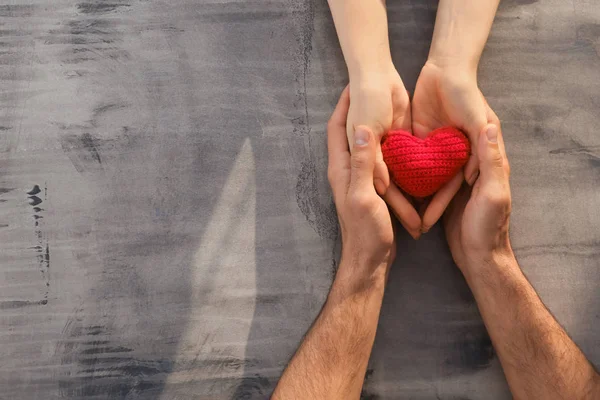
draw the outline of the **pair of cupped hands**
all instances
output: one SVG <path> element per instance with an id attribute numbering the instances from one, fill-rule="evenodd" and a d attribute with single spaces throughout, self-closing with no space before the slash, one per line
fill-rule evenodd
<path id="1" fill-rule="evenodd" d="M 370 265 L 389 264 L 394 257 L 394 236 L 389 209 L 415 239 L 427 231 L 446 211 L 446 235 L 453 255 L 460 268 L 492 256 L 496 252 L 506 253 L 511 251 L 508 236 L 508 222 L 511 204 L 509 181 L 509 168 L 498 118 L 489 106 L 477 85 L 476 71 L 441 65 L 428 61 L 419 75 L 412 100 L 393 64 L 358 79 L 351 77 L 349 86 L 345 89 L 328 124 L 329 178 L 338 212 L 344 248 L 349 249 L 346 256 Z M 423 139 L 433 130 L 445 126 L 452 126 L 461 129 L 471 141 L 471 157 L 461 172 L 447 183 L 427 202 L 422 202 L 417 210 L 413 202 L 392 182 L 381 152 L 381 142 L 387 131 L 401 129 Z"/>

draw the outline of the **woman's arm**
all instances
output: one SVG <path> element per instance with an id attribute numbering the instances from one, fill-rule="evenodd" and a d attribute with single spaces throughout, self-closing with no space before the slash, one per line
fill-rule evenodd
<path id="1" fill-rule="evenodd" d="M 418 78 L 412 103 L 412 125 L 414 135 L 424 138 L 434 129 L 449 125 L 457 127 L 464 131 L 471 141 L 472 154 L 464 170 L 464 178 L 471 186 L 477 177 L 478 169 L 477 146 L 478 135 L 487 123 L 485 101 L 477 83 L 477 69 L 482 52 L 489 35 L 499 0 L 440 0 L 429 57 Z M 427 231 L 439 218 L 462 183 L 462 179 L 454 179 L 441 189 L 435 196 L 423 216 L 423 231 Z"/>
<path id="2" fill-rule="evenodd" d="M 328 0 L 349 74 L 350 102 L 346 124 L 346 133 L 349 144 L 353 143 L 355 129 L 361 125 L 368 127 L 374 133 L 377 146 L 376 153 L 376 164 L 374 170 L 374 184 L 378 193 L 385 197 L 401 223 L 415 239 L 421 235 L 421 219 L 412 205 L 397 188 L 390 184 L 389 173 L 383 159 L 380 142 L 385 134 L 392 129 L 411 130 L 411 113 L 409 97 L 402 81 L 392 62 L 388 37 L 388 27 L 385 2 L 381 0 Z"/>
<path id="3" fill-rule="evenodd" d="M 388 27 L 385 1 L 381 0 L 328 0 L 340 43 L 348 69 L 351 81 L 363 79 L 376 71 L 386 70 L 391 63 L 391 56 L 388 35 Z"/>
<path id="4" fill-rule="evenodd" d="M 433 37 L 428 61 L 440 67 L 451 67 L 455 69 L 465 69 L 469 73 L 475 75 L 482 52 L 488 38 L 498 5 L 500 0 L 440 0 L 437 13 Z"/>

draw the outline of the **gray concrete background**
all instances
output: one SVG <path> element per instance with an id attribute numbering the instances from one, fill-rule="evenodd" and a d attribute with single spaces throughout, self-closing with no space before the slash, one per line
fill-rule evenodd
<path id="1" fill-rule="evenodd" d="M 16 0 L 0 5 L 0 399 L 265 399 L 322 304 L 334 273 L 339 246 L 335 215 L 326 180 L 325 123 L 348 77 L 325 0 L 233 1 L 81 0 Z M 511 235 L 519 261 L 546 304 L 594 363 L 600 363 L 600 189 L 600 2 L 596 0 L 503 0 L 480 68 L 481 87 L 502 121 L 513 172 L 514 212 Z M 401 235 L 364 391 L 363 399 L 510 399 L 503 375 L 471 295 L 449 255 L 440 226 L 417 243 Z M 410 91 L 427 54 L 435 13 L 436 1 L 388 0 L 393 57 Z"/>

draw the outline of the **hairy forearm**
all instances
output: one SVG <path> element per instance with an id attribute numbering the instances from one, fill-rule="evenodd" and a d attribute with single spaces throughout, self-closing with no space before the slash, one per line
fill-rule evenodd
<path id="1" fill-rule="evenodd" d="M 328 298 L 319 316 L 307 334 L 282 376 L 273 395 L 273 399 L 279 400 L 298 399 L 325 399 L 329 400 L 344 399 L 359 399 L 367 365 L 374 339 L 383 296 L 385 281 L 385 273 L 363 279 L 353 276 L 353 268 L 342 261 Z"/>
<path id="2" fill-rule="evenodd" d="M 451 66 L 455 68 L 465 68 L 476 73 L 478 63 L 489 34 L 498 5 L 499 0 L 439 0 L 435 26 L 429 57 L 429 61 L 439 66 Z"/>
<path id="3" fill-rule="evenodd" d="M 387 15 L 384 0 L 328 0 L 340 43 L 348 69 L 351 81 L 365 77 L 373 71 L 389 68 L 391 61 L 391 55 L 389 45 Z"/>
<path id="4" fill-rule="evenodd" d="M 471 268 L 472 273 L 466 273 L 467 281 L 474 294 L 486 326 L 499 357 L 508 382 L 515 399 L 595 399 L 600 393 L 600 383 L 597 373 L 580 350 L 548 311 L 533 288 L 522 273 L 512 254 Z"/>

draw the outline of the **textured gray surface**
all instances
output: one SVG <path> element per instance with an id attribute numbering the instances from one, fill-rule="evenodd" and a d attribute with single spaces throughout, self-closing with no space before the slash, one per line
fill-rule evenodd
<path id="1" fill-rule="evenodd" d="M 265 399 L 322 304 L 332 277 L 339 245 L 334 213 L 325 177 L 324 125 L 347 78 L 325 0 L 238 1 L 72 0 L 16 0 L 0 6 L 0 399 Z M 514 213 L 511 236 L 522 266 L 547 305 L 594 363 L 600 363 L 600 189 L 600 0 L 504 0 L 481 66 L 481 87 L 503 122 L 513 174 Z M 418 242 L 400 237 L 398 261 L 393 269 L 363 396 L 367 399 L 510 399 L 500 367 L 469 291 L 451 261 L 440 226 Z M 389 0 L 390 29 L 395 62 L 411 92 L 427 51 L 435 13 L 435 1 Z"/>

